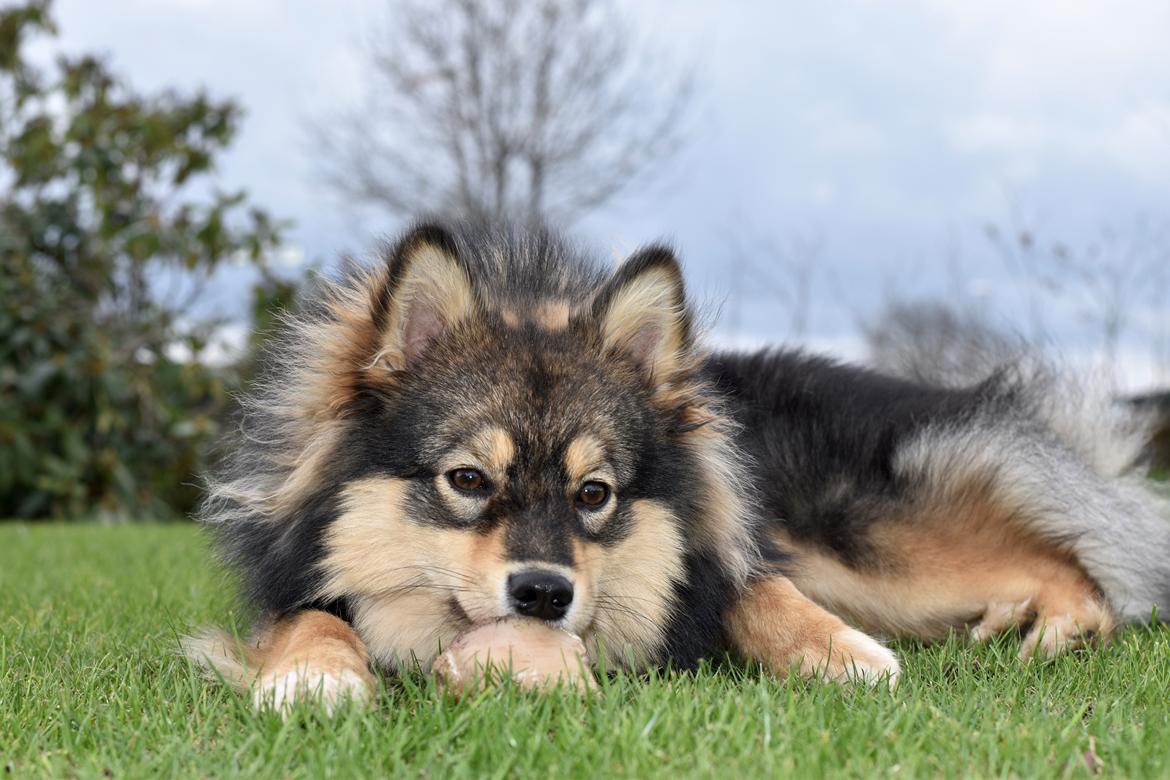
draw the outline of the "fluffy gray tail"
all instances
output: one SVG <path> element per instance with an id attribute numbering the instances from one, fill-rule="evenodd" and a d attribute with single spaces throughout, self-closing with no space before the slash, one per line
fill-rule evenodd
<path id="1" fill-rule="evenodd" d="M 1170 620 L 1170 491 L 1148 478 L 1142 465 L 1153 432 L 1154 415 L 1140 413 L 1102 393 L 1067 381 L 1040 377 L 1028 386 L 1035 418 L 1060 445 L 1045 456 L 1053 460 L 1052 478 L 1045 502 L 1049 509 L 1036 520 L 1043 532 L 1071 541 L 1071 549 L 1102 589 L 1116 613 L 1130 621 L 1148 620 L 1155 611 L 1160 621 Z"/>
<path id="2" fill-rule="evenodd" d="M 1079 385 L 1033 364 L 993 378 L 981 386 L 986 402 L 974 420 L 928 429 L 901 453 L 900 471 L 929 475 L 928 484 L 946 486 L 964 483 L 958 476 L 968 474 L 993 487 L 996 498 L 1026 529 L 1071 551 L 1101 589 L 1117 616 L 1128 621 L 1147 621 L 1155 612 L 1160 620 L 1170 620 L 1170 496 L 1146 476 L 1141 466 L 1152 431 L 1152 419 L 1085 385 Z"/>

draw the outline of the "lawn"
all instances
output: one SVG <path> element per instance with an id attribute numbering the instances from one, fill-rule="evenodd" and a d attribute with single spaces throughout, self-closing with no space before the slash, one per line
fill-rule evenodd
<path id="1" fill-rule="evenodd" d="M 1014 637 L 976 649 L 957 639 L 934 647 L 899 646 L 906 679 L 896 694 L 773 680 L 756 672 L 732 669 L 643 679 L 621 676 L 605 681 L 603 696 L 588 701 L 500 690 L 463 703 L 441 698 L 424 681 L 387 679 L 377 711 L 350 708 L 331 721 L 303 711 L 287 721 L 251 710 L 247 702 L 219 686 L 208 684 L 176 652 L 177 637 L 193 625 L 238 621 L 226 576 L 212 565 L 200 532 L 189 526 L 32 526 L 0 524 L 0 761 L 5 777 L 34 776 L 464 777 L 469 776 L 859 776 L 1170 776 L 1170 629 L 1131 629 L 1100 652 L 1027 665 L 1016 662 Z"/>

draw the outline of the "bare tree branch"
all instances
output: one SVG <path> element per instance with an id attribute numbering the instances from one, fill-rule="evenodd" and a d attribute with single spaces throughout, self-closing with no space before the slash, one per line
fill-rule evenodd
<path id="1" fill-rule="evenodd" d="M 1079 313 L 1099 331 L 1104 377 L 1116 384 L 1117 363 L 1122 337 L 1133 325 L 1137 314 L 1145 307 L 1156 307 L 1165 290 L 1167 230 L 1140 219 L 1124 230 L 1103 227 L 1093 239 L 1076 243 L 1044 238 L 1035 227 L 1017 220 L 1008 228 L 988 227 L 987 234 L 1019 282 L 1030 288 L 1029 306 L 1033 313 L 1034 329 L 1040 327 L 1044 300 L 1062 300 L 1073 304 Z M 1150 329 L 1151 340 L 1156 344 L 1158 334 L 1156 322 Z"/>
<path id="2" fill-rule="evenodd" d="M 734 333 L 739 329 L 742 308 L 748 299 L 767 299 L 776 301 L 782 308 L 782 315 L 788 324 L 788 338 L 798 342 L 807 338 L 811 311 L 813 285 L 819 272 L 825 272 L 824 241 L 820 233 L 794 234 L 782 240 L 763 230 L 746 225 L 725 230 L 725 244 L 730 251 L 732 289 L 729 304 L 729 329 Z"/>
<path id="3" fill-rule="evenodd" d="M 693 87 L 689 74 L 680 74 L 637 42 L 611 0 L 393 0 L 391 25 L 369 50 L 374 82 L 363 105 L 312 124 L 309 130 L 325 183 L 347 200 L 404 215 L 426 210 L 454 212 L 476 218 L 511 217 L 569 223 L 620 195 L 644 185 L 680 147 Z"/>

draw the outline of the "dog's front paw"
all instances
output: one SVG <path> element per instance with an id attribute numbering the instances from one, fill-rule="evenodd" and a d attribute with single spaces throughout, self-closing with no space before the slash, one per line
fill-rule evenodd
<path id="1" fill-rule="evenodd" d="M 815 650 L 811 649 L 805 651 L 801 664 L 801 672 L 807 677 L 815 677 L 827 681 L 846 683 L 859 683 L 871 686 L 886 686 L 892 689 L 897 685 L 901 672 L 900 665 L 894 653 L 876 640 L 862 632 L 845 625 L 830 634 L 827 647 Z"/>
<path id="2" fill-rule="evenodd" d="M 899 663 L 892 651 L 861 631 L 854 629 L 801 594 L 787 578 L 779 575 L 754 582 L 742 595 L 727 616 L 729 636 L 733 645 L 743 657 L 758 660 L 777 675 L 786 675 L 797 669 L 803 677 L 841 683 L 855 683 L 893 688 L 897 685 L 901 672 Z"/>
<path id="3" fill-rule="evenodd" d="M 333 715 L 344 701 L 350 701 L 368 704 L 374 700 L 374 680 L 367 670 L 347 669 L 330 670 L 305 666 L 296 668 L 263 675 L 256 681 L 252 693 L 253 704 L 259 709 L 272 708 L 286 717 L 299 702 L 311 702 L 321 707 L 326 714 Z"/>

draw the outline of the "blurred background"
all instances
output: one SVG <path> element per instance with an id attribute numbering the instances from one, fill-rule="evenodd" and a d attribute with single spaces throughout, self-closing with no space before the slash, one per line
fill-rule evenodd
<path id="1" fill-rule="evenodd" d="M 552 222 L 617 260 L 648 240 L 667 239 L 679 247 L 694 294 L 711 314 L 710 341 L 720 346 L 800 345 L 908 376 L 951 382 L 1028 350 L 1094 379 L 1123 402 L 1162 413 L 1154 471 L 1167 468 L 1170 391 L 1170 4 L 1159 0 L 814 3 L 568 0 L 135 0 L 0 2 L 0 518 L 147 520 L 188 517 L 199 497 L 199 474 L 215 457 L 213 441 L 231 420 L 233 397 L 256 373 L 256 349 L 314 274 L 331 274 L 346 255 L 369 261 L 378 241 L 424 211 Z"/>

